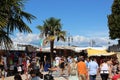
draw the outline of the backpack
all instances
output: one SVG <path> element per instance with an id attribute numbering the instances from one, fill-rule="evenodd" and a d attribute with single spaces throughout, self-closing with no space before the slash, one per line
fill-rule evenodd
<path id="1" fill-rule="evenodd" d="M 70 68 L 71 66 L 70 73 L 72 75 L 76 75 L 77 69 L 77 65 L 73 63 L 71 63 Z"/>

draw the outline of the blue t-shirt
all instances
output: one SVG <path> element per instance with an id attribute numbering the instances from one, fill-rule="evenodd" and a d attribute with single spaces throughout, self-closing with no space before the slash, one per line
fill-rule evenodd
<path id="1" fill-rule="evenodd" d="M 40 77 L 36 76 L 37 77 L 34 77 L 30 80 L 42 80 Z"/>
<path id="2" fill-rule="evenodd" d="M 89 75 L 96 75 L 99 67 L 98 68 L 98 63 L 94 61 L 90 61 L 88 65 L 89 73 Z"/>

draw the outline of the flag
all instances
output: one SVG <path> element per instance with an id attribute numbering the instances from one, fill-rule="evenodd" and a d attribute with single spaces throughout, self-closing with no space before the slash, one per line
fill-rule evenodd
<path id="1" fill-rule="evenodd" d="M 40 38 L 40 46 L 43 46 L 43 39 Z"/>

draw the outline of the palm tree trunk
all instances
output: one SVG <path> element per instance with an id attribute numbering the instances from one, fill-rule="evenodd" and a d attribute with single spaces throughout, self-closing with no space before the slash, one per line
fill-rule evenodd
<path id="1" fill-rule="evenodd" d="M 54 44 L 54 40 L 50 41 L 50 49 L 51 53 L 50 54 L 51 62 L 51 66 L 52 68 L 53 58 L 53 54 Z"/>

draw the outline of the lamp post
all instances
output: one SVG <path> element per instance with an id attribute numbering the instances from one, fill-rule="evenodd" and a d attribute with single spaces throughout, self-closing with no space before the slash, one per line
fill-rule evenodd
<path id="1" fill-rule="evenodd" d="M 93 40 L 90 41 L 90 46 L 92 47 L 97 43 Z"/>
<path id="2" fill-rule="evenodd" d="M 71 44 L 72 41 L 73 43 L 73 38 L 70 34 L 69 32 L 68 37 L 68 46 L 72 45 Z"/>

